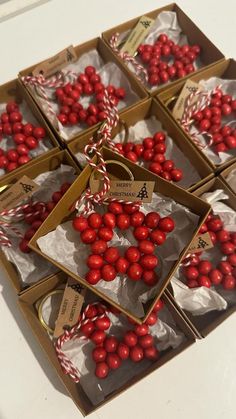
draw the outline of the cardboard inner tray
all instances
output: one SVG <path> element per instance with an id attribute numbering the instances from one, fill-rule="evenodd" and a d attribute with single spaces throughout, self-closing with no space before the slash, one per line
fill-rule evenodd
<path id="1" fill-rule="evenodd" d="M 45 352 L 51 365 L 55 368 L 58 376 L 62 382 L 70 396 L 73 400 L 84 416 L 105 404 L 139 381 L 153 372 L 194 343 L 194 335 L 188 325 L 175 308 L 167 295 L 163 295 L 162 299 L 171 313 L 178 327 L 184 334 L 186 339 L 180 346 L 175 349 L 169 349 L 163 352 L 158 360 L 151 365 L 148 369 L 134 377 L 119 389 L 105 398 L 105 400 L 95 407 L 88 398 L 79 383 L 77 384 L 72 381 L 72 379 L 63 373 L 52 342 L 49 337 L 46 331 L 42 326 L 38 318 L 38 315 L 35 306 L 36 301 L 46 295 L 51 291 L 67 281 L 67 275 L 61 272 L 59 272 L 42 283 L 24 292 L 19 299 L 19 305 L 29 325 L 42 348 Z"/>
<path id="2" fill-rule="evenodd" d="M 203 159 L 199 151 L 193 146 L 191 142 L 187 140 L 181 129 L 177 127 L 173 120 L 158 102 L 154 99 L 148 99 L 148 100 L 141 102 L 131 109 L 123 112 L 120 122 L 113 131 L 112 136 L 113 139 L 123 128 L 123 121 L 128 128 L 134 125 L 139 121 L 155 116 L 161 122 L 162 126 L 167 132 L 177 146 L 185 155 L 187 160 L 189 160 L 196 170 L 201 178 L 197 183 L 189 186 L 188 191 L 192 191 L 208 180 L 213 176 L 213 172 L 211 166 L 206 163 L 205 159 Z M 96 135 L 96 131 L 95 128 L 92 132 L 71 142 L 68 147 L 73 156 L 80 152 L 83 152 L 85 145 L 88 144 L 90 138 Z M 140 138 L 141 143 L 144 138 Z M 177 167 L 179 163 L 176 161 Z M 127 164 L 127 159 L 125 159 L 125 160 Z"/>
<path id="3" fill-rule="evenodd" d="M 52 149 L 58 147 L 58 143 L 54 135 L 49 126 L 39 111 L 38 107 L 37 107 L 32 99 L 31 95 L 25 90 L 22 84 L 16 79 L 5 84 L 0 86 L 0 103 L 3 104 L 13 101 L 18 102 L 16 103 L 21 104 L 23 100 L 26 102 L 29 109 L 37 120 L 39 125 L 43 127 L 50 142 L 51 149 L 33 158 L 24 166 L 29 167 L 36 162 L 39 161 L 52 153 Z M 22 166 L 14 170 L 14 174 L 20 173 Z M 6 179 L 8 172 L 0 177 L 1 180 Z"/>
<path id="4" fill-rule="evenodd" d="M 67 151 L 55 150 L 51 152 L 50 156 L 44 158 L 38 161 L 31 165 L 26 165 L 26 167 L 21 167 L 17 173 L 13 172 L 5 176 L 4 179 L 0 179 L 0 187 L 13 184 L 18 181 L 21 177 L 25 175 L 32 179 L 36 177 L 40 174 L 48 171 L 52 171 L 58 168 L 62 164 L 66 164 L 72 166 L 79 175 L 80 170 L 73 159 Z M 15 265 L 8 260 L 0 248 L 0 261 L 7 274 L 10 281 L 17 292 L 20 293 L 24 289 L 29 287 L 27 286 L 23 286 L 21 282 L 20 277 Z M 30 285 L 34 286 L 35 284 Z"/>
<path id="5" fill-rule="evenodd" d="M 236 61 L 232 59 L 227 59 L 229 60 L 224 60 L 213 65 L 210 68 L 204 69 L 200 72 L 196 74 L 190 74 L 188 78 L 189 79 L 195 82 L 198 82 L 202 80 L 206 80 L 212 77 L 216 77 L 221 78 L 227 80 L 236 80 Z M 186 81 L 180 80 L 174 86 L 167 87 L 165 91 L 161 92 L 157 95 L 157 98 L 165 108 L 173 119 L 172 110 L 174 105 Z M 222 170 L 230 165 L 236 161 L 236 157 L 233 157 L 229 160 L 219 165 L 215 165 L 205 154 L 204 152 L 200 152 L 202 156 L 214 170 L 216 174 L 219 174 Z M 185 132 L 177 120 L 175 120 L 176 124 L 180 127 L 189 141 L 191 141 L 195 148 L 198 148 L 192 141 L 190 136 Z"/>
<path id="6" fill-rule="evenodd" d="M 178 21 L 183 33 L 187 35 L 189 44 L 192 45 L 196 44 L 200 45 L 201 49 L 200 59 L 204 67 L 212 65 L 215 62 L 223 59 L 224 56 L 219 50 L 206 36 L 197 26 L 183 11 L 177 4 L 173 3 L 144 14 L 151 18 L 156 19 L 159 14 L 164 11 L 171 11 L 176 13 Z M 141 16 L 140 16 L 121 24 L 106 31 L 102 33 L 103 38 L 108 45 L 111 38 L 114 34 L 118 32 L 120 34 L 125 32 L 134 28 Z M 166 89 L 166 85 L 162 85 L 156 89 L 152 89 L 152 95 L 156 95 L 157 93 Z M 176 84 L 176 80 L 170 84 L 172 85 Z M 194 74 L 202 70 L 200 69 L 193 73 Z M 188 76 L 183 79 L 189 78 Z"/>
<path id="7" fill-rule="evenodd" d="M 129 70 L 125 67 L 111 50 L 107 46 L 104 41 L 100 38 L 96 38 L 74 47 L 75 52 L 78 58 L 83 55 L 94 49 L 96 49 L 98 53 L 104 62 L 104 63 L 111 62 L 117 65 L 120 69 L 125 75 L 129 82 L 132 89 L 137 95 L 141 99 L 147 98 L 147 94 L 142 86 L 135 78 L 131 77 Z M 33 93 L 32 89 L 25 85 L 25 88 L 32 96 L 37 105 L 40 109 L 47 121 L 51 128 L 57 136 L 59 140 L 63 143 L 65 140 L 61 137 L 59 132 L 48 119 L 46 114 L 44 113 L 40 104 L 36 97 Z M 31 75 L 34 68 L 41 63 L 37 63 L 20 72 L 19 76 L 21 78 L 25 76 Z M 65 142 L 67 143 L 80 136 L 90 131 L 91 127 L 85 128 L 79 132 L 67 141 Z M 125 109 L 131 108 L 134 104 L 130 105 L 130 106 L 121 110 L 120 113 L 121 115 Z M 98 123 L 92 127 L 97 129 L 101 123 Z M 83 69 L 80 70 L 83 71 Z"/>
<path id="8" fill-rule="evenodd" d="M 187 320 L 194 331 L 197 337 L 204 337 L 212 331 L 236 310 L 236 305 L 229 304 L 226 310 L 220 311 L 215 310 L 210 312 L 203 315 L 197 316 L 193 315 L 188 311 L 184 310 L 179 307 L 177 302 L 173 296 L 173 291 L 170 283 L 168 289 L 176 306 L 180 312 L 185 318 Z M 227 205 L 234 209 L 236 212 L 236 197 L 232 193 L 225 183 L 219 177 L 211 180 L 206 183 L 196 190 L 193 194 L 199 197 L 204 193 L 213 191 L 217 189 L 223 189 L 228 196 L 230 197 L 225 201 Z"/>
<path id="9" fill-rule="evenodd" d="M 91 174 L 91 168 L 87 166 L 68 191 L 61 200 L 59 205 L 53 210 L 43 224 L 39 228 L 29 244 L 32 249 L 56 265 L 60 269 L 73 277 L 86 287 L 90 289 L 94 292 L 113 305 L 120 309 L 125 313 L 140 323 L 150 314 L 155 303 L 159 298 L 170 280 L 171 276 L 175 271 L 188 249 L 190 243 L 186 243 L 186 246 L 179 256 L 179 260 L 174 263 L 168 275 L 163 281 L 159 281 L 157 293 L 155 300 L 151 306 L 145 307 L 145 318 L 143 319 L 136 317 L 131 313 L 92 286 L 84 279 L 65 268 L 61 263 L 54 261 L 40 250 L 37 244 L 37 240 L 51 231 L 55 230 L 57 226 L 71 218 L 76 213 L 71 208 L 75 202 L 86 188 Z M 141 168 L 108 149 L 102 149 L 104 160 L 116 160 L 127 165 L 133 174 L 135 180 L 145 181 L 150 180 L 155 180 L 155 186 L 154 191 L 172 199 L 188 208 L 194 213 L 200 216 L 199 223 L 194 232 L 194 238 L 200 226 L 204 221 L 210 210 L 210 206 L 200 199 L 186 191 Z"/>
<path id="10" fill-rule="evenodd" d="M 234 163 L 223 170 L 219 175 L 219 176 L 223 181 L 224 182 L 228 185 L 227 186 L 234 195 L 236 196 L 236 191 L 232 189 L 232 188 L 229 183 L 228 184 L 227 178 L 231 172 L 232 171 L 236 169 L 236 162 Z"/>

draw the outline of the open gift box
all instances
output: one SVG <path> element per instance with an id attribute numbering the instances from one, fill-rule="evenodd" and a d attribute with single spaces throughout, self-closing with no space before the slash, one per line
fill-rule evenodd
<path id="1" fill-rule="evenodd" d="M 66 181 L 73 181 L 75 174 L 80 174 L 80 169 L 67 151 L 53 150 L 50 155 L 20 169 L 13 173 L 6 175 L 0 182 L 0 189 L 4 192 L 7 186 L 9 188 L 25 176 L 33 180 L 36 178 L 36 183 L 41 185 L 42 190 L 36 191 L 32 197 L 32 201 L 40 199 L 40 201 L 47 199 L 54 192 L 59 189 L 61 184 Z M 10 231 L 10 239 L 12 243 L 12 247 L 2 246 L 0 252 L 0 261 L 17 293 L 21 293 L 24 289 L 47 277 L 58 269 L 44 260 L 40 256 L 36 255 L 32 252 L 28 253 L 24 253 L 20 250 L 19 245 L 22 239 L 14 235 L 14 232 Z M 20 230 L 23 236 L 30 226 L 22 220 L 18 221 L 14 220 L 12 225 Z"/>
<path id="2" fill-rule="evenodd" d="M 68 71 L 73 72 L 64 78 L 64 85 L 70 82 L 77 80 L 77 74 L 84 73 L 85 67 L 93 65 L 96 69 L 98 74 L 101 78 L 101 82 L 106 86 L 113 85 L 117 88 L 121 87 L 125 89 L 125 97 L 119 101 L 117 108 L 122 115 L 123 110 L 131 107 L 140 100 L 148 96 L 142 86 L 136 80 L 131 77 L 129 72 L 100 38 L 96 38 L 73 48 L 73 53 L 76 57 L 75 62 L 67 62 L 67 65 L 61 70 L 66 72 Z M 40 68 L 46 62 L 41 62 L 21 71 L 19 76 L 28 92 L 31 94 L 41 111 L 60 141 L 70 141 L 91 129 L 92 123 L 87 125 L 78 123 L 67 125 L 62 125 L 57 118 L 59 111 L 59 105 L 56 101 L 56 96 L 54 91 L 55 87 L 45 89 L 44 92 L 49 99 L 49 103 L 39 91 L 39 87 L 33 85 L 27 82 L 27 78 L 33 74 L 36 68 Z M 92 102 L 93 94 L 87 94 L 81 93 L 80 102 L 85 108 Z M 47 83 L 57 75 L 50 73 L 50 77 L 46 78 Z M 98 128 L 100 123 L 95 122 L 95 126 Z M 54 61 L 53 58 L 45 61 Z M 81 117 L 79 120 L 84 121 Z"/>
<path id="3" fill-rule="evenodd" d="M 166 145 L 166 151 L 164 154 L 166 159 L 172 159 L 176 167 L 183 171 L 183 178 L 176 184 L 189 191 L 191 191 L 210 179 L 213 175 L 212 169 L 201 156 L 194 146 L 188 141 L 182 131 L 176 125 L 172 119 L 159 103 L 153 99 L 149 99 L 136 105 L 130 110 L 124 111 L 117 126 L 113 129 L 112 136 L 112 142 L 126 144 L 126 142 L 136 144 L 142 144 L 142 140 L 146 137 L 152 137 L 157 131 L 165 131 L 166 137 L 165 143 Z M 84 148 L 91 137 L 96 137 L 95 128 L 92 132 L 72 141 L 68 145 L 68 149 L 77 160 L 82 168 L 87 162 L 84 153 Z M 136 163 L 146 170 L 152 162 L 141 159 Z"/>
<path id="4" fill-rule="evenodd" d="M 145 360 L 145 367 L 141 368 L 142 363 L 131 363 L 131 361 L 124 361 L 125 369 L 120 368 L 119 370 L 111 372 L 107 378 L 94 381 L 93 377 L 95 365 L 92 360 L 91 370 L 92 368 L 92 373 L 88 375 L 90 392 L 90 397 L 85 393 L 86 377 L 82 378 L 79 383 L 75 383 L 68 375 L 64 374 L 56 354 L 54 343 L 47 331 L 43 328 L 38 316 L 37 308 L 37 302 L 55 289 L 63 287 L 67 281 L 67 276 L 64 272 L 59 272 L 42 283 L 38 284 L 34 287 L 25 291 L 19 298 L 19 305 L 30 327 L 48 358 L 49 362 L 55 369 L 59 378 L 65 387 L 68 393 L 84 416 L 89 414 L 114 398 L 160 367 L 194 343 L 194 336 L 192 331 L 172 304 L 167 295 L 163 294 L 162 300 L 165 304 L 164 309 L 158 313 L 159 319 L 157 325 L 161 320 L 162 328 L 161 336 L 163 340 L 158 347 L 160 351 L 160 357 L 155 361 L 149 361 Z M 102 389 L 106 388 L 103 399 L 95 403 L 91 401 L 98 390 L 99 383 Z M 110 381 L 112 376 L 117 377 L 117 373 L 120 378 L 115 381 Z M 126 374 L 126 380 L 122 382 L 122 377 Z M 170 340 L 174 341 L 173 347 L 168 341 Z M 163 332 L 166 330 L 168 333 Z M 110 390 L 114 387 L 113 391 Z"/>
<path id="5" fill-rule="evenodd" d="M 162 252 L 159 266 L 161 278 L 154 287 L 149 287 L 141 281 L 133 282 L 127 278 L 124 280 L 122 275 L 118 276 L 114 282 L 99 281 L 96 285 L 91 285 L 83 278 L 86 273 L 86 266 L 84 262 L 88 255 L 89 247 L 81 243 L 79 234 L 73 229 L 71 220 L 77 213 L 71 208 L 81 196 L 89 183 L 92 171 L 89 165 L 85 168 L 66 194 L 38 230 L 29 243 L 29 247 L 98 295 L 140 323 L 148 317 L 156 301 L 161 295 L 188 249 L 200 226 L 210 211 L 209 205 L 190 193 L 150 173 L 108 149 L 103 148 L 102 153 L 105 161 L 112 161 L 115 166 L 114 171 L 119 180 L 119 172 L 116 166 L 126 167 L 134 180 L 143 182 L 154 181 L 154 193 L 150 204 L 143 204 L 142 208 L 144 212 L 157 211 L 162 215 L 173 215 L 177 230 L 181 223 L 181 228 L 172 239 L 172 234 L 159 249 L 158 255 Z M 126 237 L 115 233 L 111 242 L 113 246 L 119 246 L 126 249 L 134 239 L 129 236 L 128 242 Z M 151 298 L 155 298 L 153 302 L 147 302 Z M 106 206 L 100 209 L 105 211 Z"/>
<path id="6" fill-rule="evenodd" d="M 219 177 L 223 179 L 227 184 L 228 188 L 232 191 L 235 196 L 236 192 L 236 162 L 235 162 L 223 170 L 219 175 Z"/>
<path id="7" fill-rule="evenodd" d="M 22 125 L 31 124 L 35 127 L 42 127 L 45 132 L 45 137 L 38 140 L 37 147 L 28 148 L 28 152 L 25 154 L 30 157 L 29 161 L 25 163 L 16 163 L 17 169 L 11 169 L 16 174 L 20 171 L 23 165 L 28 167 L 33 163 L 37 162 L 53 153 L 53 148 L 58 148 L 58 143 L 54 135 L 49 126 L 42 116 L 31 96 L 17 79 L 0 86 L 0 103 L 1 119 L 0 134 L 1 142 L 0 146 L 1 150 L 1 157 L 9 150 L 15 149 L 19 157 L 24 155 L 18 151 L 18 147 L 23 143 L 15 142 L 14 137 L 23 132 L 23 127 L 15 127 L 13 122 L 10 122 L 9 132 L 8 134 L 4 133 L 4 125 L 6 125 L 3 121 L 8 119 L 12 115 L 6 113 L 6 104 L 15 102 L 19 106 L 19 110 L 22 115 Z M 0 179 L 3 180 L 11 172 L 7 172 L 4 165 L 1 160 L 0 175 Z M 24 136 L 26 140 L 28 137 L 32 138 L 33 133 Z M 16 161 L 14 157 L 12 164 Z M 11 162 L 9 158 L 9 163 Z"/>
<path id="8" fill-rule="evenodd" d="M 210 289 L 203 287 L 191 289 L 184 285 L 185 281 L 183 273 L 181 274 L 176 274 L 169 284 L 167 291 L 181 314 L 189 323 L 197 337 L 204 337 L 213 330 L 236 310 L 236 293 L 235 289 L 231 289 L 227 290 L 223 288 L 221 283 L 210 288 Z M 234 228 L 235 228 L 230 218 L 230 211 L 233 214 L 236 210 L 236 201 L 235 196 L 227 185 L 220 177 L 216 177 L 203 185 L 193 193 L 200 198 L 203 194 L 207 194 L 206 199 L 212 203 L 213 211 L 218 212 L 218 214 L 225 217 L 224 222 Z M 213 264 L 215 260 L 220 260 L 214 258 L 212 251 L 215 252 L 214 248 L 202 253 L 203 259 L 205 252 L 209 255 L 207 261 L 210 257 Z M 211 198 L 210 193 L 218 194 L 218 198 Z M 219 195 L 221 190 L 225 195 Z M 220 207 L 223 202 L 224 206 Z"/>
<path id="9" fill-rule="evenodd" d="M 190 81 L 197 83 L 201 82 L 200 85 L 205 90 L 210 91 L 214 89 L 219 85 L 222 90 L 225 94 L 233 95 L 235 91 L 236 81 L 236 62 L 232 59 L 228 59 L 220 62 L 216 63 L 207 69 L 204 69 L 198 73 L 188 77 Z M 191 132 L 189 133 L 185 132 L 178 119 L 174 119 L 184 132 L 188 140 L 201 152 L 202 156 L 213 168 L 217 174 L 229 165 L 235 162 L 236 156 L 236 148 L 231 149 L 224 153 L 216 154 L 211 147 L 206 147 L 202 149 L 194 142 Z M 174 85 L 157 95 L 158 99 L 173 118 L 173 110 L 176 102 L 181 93 L 186 81 L 181 80 Z M 201 138 L 199 130 L 195 139 L 199 139 L 201 144 L 205 144 Z M 226 123 L 230 126 L 230 120 L 226 119 Z M 187 103 L 187 98 L 183 99 L 183 103 Z M 231 123 L 234 123 L 234 116 L 232 119 Z M 228 118 L 231 118 L 230 114 Z"/>
<path id="10" fill-rule="evenodd" d="M 151 27 L 141 44 L 149 44 L 153 45 L 158 36 L 163 33 L 168 35 L 171 40 L 181 45 L 189 43 L 191 45 L 199 45 L 201 50 L 199 58 L 196 63 L 196 70 L 194 74 L 201 70 L 202 68 L 211 66 L 216 61 L 223 59 L 223 55 L 218 49 L 203 33 L 197 26 L 182 10 L 177 4 L 173 3 L 145 14 L 144 18 L 148 17 L 155 20 L 154 24 Z M 128 66 L 120 57 L 120 52 L 121 46 L 123 47 L 126 40 L 130 34 L 134 30 L 134 33 L 131 45 L 138 39 L 139 32 L 136 33 L 134 29 L 141 18 L 141 16 L 131 20 L 105 31 L 102 35 L 104 40 L 115 52 L 119 58 L 130 70 L 134 77 L 137 77 L 137 73 L 141 78 L 141 72 L 135 72 L 135 68 L 132 64 L 128 63 Z M 158 87 L 145 83 L 145 86 L 149 93 L 154 95 L 158 92 L 163 90 L 166 88 L 166 84 L 159 84 Z M 137 54 L 134 54 L 137 62 L 142 64 Z M 114 43 L 114 39 L 118 34 L 118 42 Z M 176 79 L 169 84 L 174 85 L 176 84 Z M 186 76 L 182 78 L 186 80 Z"/>

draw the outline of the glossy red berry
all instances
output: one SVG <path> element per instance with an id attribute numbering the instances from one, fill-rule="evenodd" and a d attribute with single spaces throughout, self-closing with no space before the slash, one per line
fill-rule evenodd
<path id="1" fill-rule="evenodd" d="M 74 229 L 81 232 L 88 228 L 88 223 L 87 218 L 81 215 L 74 218 L 72 224 Z"/>
<path id="2" fill-rule="evenodd" d="M 104 379 L 102 378 L 106 378 L 109 372 L 109 368 L 106 362 L 100 362 L 98 363 L 97 363 L 95 371 L 95 375 L 99 378 Z"/>
<path id="3" fill-rule="evenodd" d="M 165 232 L 170 232 L 174 230 L 175 226 L 174 220 L 170 217 L 165 217 L 160 219 L 158 226 L 159 229 Z"/>
<path id="4" fill-rule="evenodd" d="M 101 272 L 102 279 L 107 282 L 113 281 L 116 277 L 117 274 L 115 268 L 111 265 L 107 264 L 102 267 Z"/>

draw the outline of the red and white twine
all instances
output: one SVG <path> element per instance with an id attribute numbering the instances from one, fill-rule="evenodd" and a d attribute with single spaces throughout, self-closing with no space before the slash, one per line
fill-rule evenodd
<path id="1" fill-rule="evenodd" d="M 16 207 L 11 209 L 7 209 L 3 210 L 0 214 L 0 246 L 12 247 L 12 243 L 9 236 L 12 232 L 18 236 L 18 237 L 23 238 L 23 234 L 21 232 L 18 228 L 13 226 L 12 224 L 22 220 L 23 219 L 27 220 L 27 218 L 33 215 L 37 216 L 38 214 L 42 214 L 46 209 L 46 204 L 43 202 L 33 202 L 35 203 L 30 202 Z M 32 208 L 32 211 L 26 214 L 24 211 L 28 208 Z M 36 206 L 41 208 L 34 211 L 34 209 Z"/>
<path id="2" fill-rule="evenodd" d="M 89 304 L 85 309 L 83 313 L 79 322 L 69 330 L 65 330 L 64 334 L 59 337 L 55 343 L 55 348 L 57 356 L 62 368 L 63 372 L 71 377 L 74 382 L 78 383 L 80 380 L 80 376 L 79 371 L 73 364 L 67 356 L 63 350 L 63 345 L 73 339 L 78 337 L 81 339 L 89 339 L 84 336 L 79 336 L 81 326 L 91 321 L 93 322 L 97 319 L 107 316 L 109 312 L 106 306 L 102 305 L 99 301 L 98 303 Z M 89 309 L 93 306 L 97 306 L 98 305 L 104 309 L 104 313 L 96 316 L 92 318 L 86 318 L 86 314 Z"/>
<path id="3" fill-rule="evenodd" d="M 30 86 L 34 88 L 37 94 L 43 98 L 47 105 L 49 114 L 50 114 L 54 117 L 56 116 L 56 112 L 54 111 L 48 96 L 45 89 L 47 88 L 51 88 L 53 89 L 65 86 L 69 81 L 75 81 L 78 76 L 76 73 L 69 70 L 62 70 L 51 77 L 46 79 L 43 75 L 35 76 L 26 76 L 22 77 L 22 81 L 26 86 Z"/>
<path id="4" fill-rule="evenodd" d="M 180 121 L 180 123 L 186 132 L 190 135 L 193 142 L 202 150 L 209 147 L 213 144 L 212 134 L 206 131 L 201 131 L 201 135 L 207 136 L 209 140 L 208 144 L 204 145 L 199 138 L 199 132 L 190 133 L 190 129 L 193 122 L 193 115 L 201 111 L 210 104 L 211 97 L 215 92 L 221 88 L 221 86 L 217 86 L 213 91 L 209 91 L 197 90 L 191 92 L 187 98 L 186 104 L 182 118 Z M 196 96 L 198 99 L 195 101 Z"/>
<path id="5" fill-rule="evenodd" d="M 129 63 L 133 66 L 134 70 L 139 81 L 143 83 L 143 81 L 148 82 L 148 74 L 146 69 L 132 56 L 126 52 L 121 51 L 118 47 L 119 45 L 119 38 L 120 34 L 117 32 L 112 35 L 112 36 L 109 42 L 112 49 L 124 62 Z"/>

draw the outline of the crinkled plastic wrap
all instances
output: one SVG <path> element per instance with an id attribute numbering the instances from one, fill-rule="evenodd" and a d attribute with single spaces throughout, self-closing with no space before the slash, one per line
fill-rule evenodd
<path id="1" fill-rule="evenodd" d="M 226 80 L 215 77 L 213 77 L 207 80 L 200 80 L 199 84 L 203 89 L 210 92 L 219 86 L 225 94 L 228 94 L 236 98 L 236 80 Z M 208 146 L 201 151 L 208 157 L 210 161 L 216 165 L 222 164 L 228 161 L 236 156 L 236 148 L 233 149 L 226 152 L 215 153 L 212 146 Z M 191 125 L 189 135 L 197 134 L 197 137 L 204 147 L 209 145 L 209 136 L 203 135 L 198 130 L 195 125 Z M 236 120 L 232 114 L 228 116 L 224 116 L 222 120 L 224 125 L 228 125 L 233 128 L 236 128 Z"/>
<path id="2" fill-rule="evenodd" d="M 132 89 L 130 83 L 126 76 L 116 64 L 111 62 L 104 63 L 103 59 L 99 56 L 98 51 L 94 49 L 82 55 L 76 62 L 69 65 L 64 68 L 65 71 L 69 70 L 79 74 L 80 73 L 84 72 L 85 67 L 92 64 L 96 69 L 101 78 L 101 82 L 105 85 L 113 85 L 116 87 L 122 87 L 125 89 L 126 93 L 124 100 L 120 100 L 117 106 L 118 110 L 120 110 L 133 104 L 140 99 Z M 83 130 L 88 127 L 79 123 L 79 124 L 67 127 L 62 125 L 58 120 L 56 116 L 49 113 L 47 103 L 43 97 L 37 94 L 37 93 L 33 87 L 29 85 L 29 87 L 45 113 L 55 128 L 59 130 L 61 136 L 64 140 L 68 140 L 72 138 Z M 45 91 L 52 107 L 55 113 L 59 114 L 59 105 L 56 100 L 55 95 L 55 89 L 45 88 Z M 83 106 L 87 107 L 93 100 L 93 96 L 89 96 L 81 97 L 79 101 Z M 71 81 L 69 77 L 67 81 Z"/>
<path id="3" fill-rule="evenodd" d="M 47 137 L 42 140 L 39 140 L 38 145 L 38 147 L 32 150 L 30 150 L 29 155 L 32 159 L 46 152 L 50 149 L 53 148 L 53 145 L 48 137 Z M 22 113 L 23 118 L 22 123 L 30 123 L 34 125 L 35 126 L 39 126 L 40 124 L 39 123 L 33 115 L 30 109 L 28 104 L 24 101 L 19 105 L 20 112 Z M 4 137 L 1 141 L 0 144 L 0 148 L 4 150 L 5 152 L 12 148 L 16 148 L 16 144 L 12 138 L 12 136 L 8 136 L 10 137 L 4 135 Z M 0 106 L 0 113 L 1 113 L 5 112 L 6 104 L 7 103 L 1 103 Z M 0 169 L 0 176 L 4 175 L 6 173 L 4 169 Z"/>
<path id="4" fill-rule="evenodd" d="M 143 44 L 149 44 L 153 45 L 157 39 L 160 34 L 164 33 L 174 42 L 181 46 L 188 43 L 188 37 L 183 33 L 178 21 L 176 12 L 166 11 L 162 11 L 157 17 L 148 35 L 143 42 Z M 119 39 L 121 43 L 125 40 L 131 31 L 131 29 L 121 34 Z M 195 68 L 198 69 L 202 66 L 200 59 L 197 59 L 194 63 Z M 134 69 L 131 63 L 126 64 L 133 73 Z M 157 88 L 157 86 L 153 86 L 151 87 L 148 83 L 148 89 L 153 90 Z M 136 60 L 142 64 L 141 60 L 136 56 Z"/>
<path id="5" fill-rule="evenodd" d="M 17 269 L 21 283 L 24 285 L 32 284 L 57 271 L 58 269 L 39 255 L 33 252 L 27 253 L 20 252 L 19 245 L 21 239 L 10 230 L 8 234 L 13 246 L 8 248 L 2 245 L 1 249 L 8 260 L 14 264 Z M 61 165 L 58 169 L 40 174 L 34 180 L 37 184 L 41 185 L 41 188 L 33 194 L 32 201 L 50 201 L 53 192 L 59 190 L 61 185 L 66 182 L 72 182 L 75 178 L 74 170 L 71 166 L 65 165 Z M 23 234 L 28 230 L 30 226 L 22 220 L 22 221 L 12 224 Z"/>
<path id="6" fill-rule="evenodd" d="M 198 223 L 199 217 L 183 206 L 170 199 L 159 194 L 153 194 L 152 203 L 142 205 L 141 209 L 145 214 L 152 211 L 157 211 L 162 217 L 171 215 L 175 222 L 175 230 L 171 233 L 167 235 L 167 239 L 163 245 L 155 247 L 155 253 L 159 259 L 159 264 L 156 270 L 161 282 L 167 277 L 170 270 L 178 259 L 180 254 L 184 248 L 190 241 Z M 80 234 L 73 229 L 71 220 L 58 226 L 55 230 L 50 232 L 46 235 L 39 238 L 37 243 L 42 252 L 54 260 L 61 264 L 70 271 L 78 275 L 83 278 L 88 270 L 86 260 L 90 252 L 90 246 L 83 244 L 80 239 Z M 150 288 L 142 280 L 137 282 L 132 281 L 125 275 L 118 275 L 114 281 L 108 282 L 101 280 L 94 287 L 108 297 L 130 311 L 135 315 L 140 317 L 144 316 L 143 303 L 156 296 L 156 292 L 158 285 Z M 113 238 L 108 246 L 114 246 L 122 249 L 122 253 L 128 247 L 137 243 L 133 236 L 131 229 L 123 233 L 115 227 Z M 99 207 L 95 209 L 102 213 L 105 211 L 104 207 Z"/>
<path id="7" fill-rule="evenodd" d="M 236 169 L 233 169 L 226 178 L 227 183 L 228 183 L 235 193 L 236 191 Z"/>
<path id="8" fill-rule="evenodd" d="M 157 120 L 155 116 L 149 118 L 138 122 L 134 125 L 129 127 L 129 134 L 128 141 L 134 143 L 134 144 L 141 143 L 145 137 L 149 137 L 154 135 L 158 131 L 164 131 L 166 135 L 166 139 L 165 143 L 167 148 L 165 153 L 166 159 L 173 159 L 176 168 L 180 168 L 183 172 L 183 179 L 176 184 L 184 188 L 188 188 L 192 185 L 196 184 L 201 178 L 195 168 L 188 159 L 177 146 L 172 139 L 165 130 L 163 130 L 161 123 Z M 80 165 L 84 167 L 86 163 L 86 159 L 84 153 L 77 153 L 76 157 Z M 118 143 L 123 141 L 124 135 L 123 131 L 116 135 L 113 140 L 114 143 Z M 149 163 L 143 161 L 138 163 L 140 166 L 148 168 Z"/>
<path id="9" fill-rule="evenodd" d="M 236 291 L 226 291 L 221 285 L 217 286 L 212 286 L 211 288 L 203 287 L 189 289 L 184 283 L 184 278 L 180 271 L 184 268 L 179 268 L 178 271 L 172 279 L 171 283 L 176 301 L 181 308 L 188 311 L 197 316 L 202 315 L 214 310 L 225 310 L 228 305 L 236 304 Z M 228 206 L 223 201 L 229 197 L 221 190 L 216 190 L 216 191 L 203 194 L 201 198 L 205 200 L 211 204 L 214 214 L 219 215 L 224 224 L 225 229 L 235 233 L 236 229 L 236 212 Z M 215 268 L 222 258 L 222 254 L 216 246 L 201 254 L 201 260 L 205 259 L 210 261 Z"/>
<path id="10" fill-rule="evenodd" d="M 80 339 L 77 337 L 63 345 L 62 349 L 65 354 L 79 371 L 81 377 L 80 384 L 92 403 L 95 405 L 104 400 L 106 396 L 118 389 L 127 382 L 137 375 L 143 372 L 152 365 L 152 361 L 145 359 L 139 363 L 135 363 L 129 360 L 122 361 L 121 367 L 116 370 L 110 371 L 108 376 L 104 379 L 98 379 L 95 375 L 95 364 L 92 358 L 92 351 L 95 346 L 89 339 Z M 150 331 L 154 338 L 154 345 L 160 352 L 169 349 L 176 348 L 182 344 L 186 339 L 185 335 L 180 331 L 167 307 L 165 305 L 162 310 L 158 312 L 158 320 L 155 325 L 149 327 Z M 111 325 L 106 334 L 117 336 L 116 337 L 121 340 L 125 332 L 133 328 L 127 319 L 125 315 L 121 314 L 117 315 L 109 313 L 109 317 L 111 321 Z M 58 314 L 58 307 L 54 307 L 50 304 L 54 300 L 50 298 L 43 307 L 43 315 L 44 319 L 55 319 L 55 315 L 50 313 L 55 310 Z M 90 303 L 96 297 L 92 297 Z M 86 295 L 86 305 L 88 302 Z"/>

